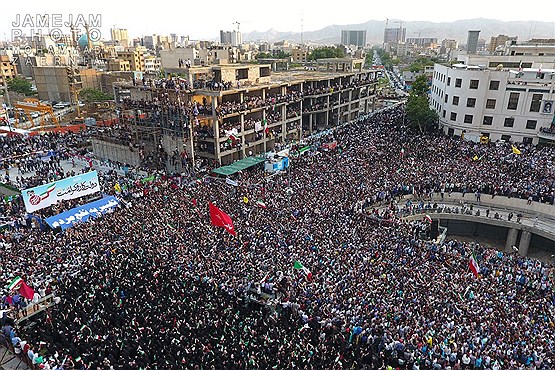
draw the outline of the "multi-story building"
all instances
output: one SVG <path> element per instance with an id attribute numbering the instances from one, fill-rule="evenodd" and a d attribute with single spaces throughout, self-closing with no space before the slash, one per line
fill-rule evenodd
<path id="1" fill-rule="evenodd" d="M 117 52 L 117 56 L 118 58 L 129 62 L 132 71 L 140 71 L 145 72 L 145 64 L 144 55 L 143 51 L 138 49 L 129 48 L 125 51 Z"/>
<path id="2" fill-rule="evenodd" d="M 291 51 L 291 61 L 294 63 L 305 63 L 308 61 L 308 57 L 310 53 L 308 49 L 309 48 L 293 48 Z"/>
<path id="3" fill-rule="evenodd" d="M 362 48 L 366 46 L 366 30 L 341 30 L 341 44 L 346 46 L 353 45 Z"/>
<path id="4" fill-rule="evenodd" d="M 400 27 L 396 27 L 398 28 L 385 28 L 384 33 L 384 43 L 396 43 L 405 42 L 406 36 L 406 28 Z"/>
<path id="5" fill-rule="evenodd" d="M 489 45 L 487 49 L 491 55 L 496 53 L 500 54 L 504 54 L 507 46 L 511 44 L 516 44 L 518 38 L 517 36 L 511 37 L 504 35 L 500 35 L 496 36 L 491 36 Z"/>
<path id="6" fill-rule="evenodd" d="M 468 30 L 467 45 L 467 50 L 469 54 L 476 54 L 476 53 L 478 49 L 479 35 L 481 31 L 479 30 L 470 30 L 469 32 Z"/>
<path id="7" fill-rule="evenodd" d="M 4 85 L 4 82 L 8 80 L 17 76 L 17 71 L 16 67 L 12 62 L 12 61 L 8 55 L 0 55 L 0 87 Z"/>
<path id="8" fill-rule="evenodd" d="M 154 74 L 159 72 L 161 64 L 160 59 L 154 56 L 149 56 L 145 57 L 145 72 L 150 73 L 154 73 Z"/>
<path id="9" fill-rule="evenodd" d="M 129 38 L 127 29 L 111 28 L 113 29 L 110 29 L 111 36 L 111 40 L 116 41 L 117 41 L 117 44 L 126 47 L 130 46 L 129 45 Z"/>
<path id="10" fill-rule="evenodd" d="M 437 45 L 437 38 L 425 37 L 415 37 L 411 38 L 407 38 L 406 40 L 406 44 L 416 45 L 419 48 L 435 48 Z"/>
<path id="11" fill-rule="evenodd" d="M 35 66 L 33 68 L 33 72 L 38 95 L 40 100 L 72 102 L 74 101 L 72 94 L 72 87 L 78 90 L 81 86 L 81 82 L 80 71 L 71 67 L 59 66 Z"/>
<path id="12" fill-rule="evenodd" d="M 376 70 L 363 70 L 364 59 L 337 58 L 319 60 L 315 71 L 302 70 L 272 73 L 270 65 L 216 65 L 208 67 L 194 66 L 185 70 L 189 73 L 177 82 L 140 86 L 122 85 L 116 89 L 116 101 L 120 102 L 121 114 L 137 124 L 137 108 L 141 111 L 140 125 L 146 124 L 154 130 L 165 130 L 173 134 L 150 135 L 166 145 L 166 153 L 185 150 L 190 158 L 201 158 L 213 164 L 229 164 L 235 161 L 273 150 L 312 134 L 353 120 L 375 109 Z M 155 116 L 148 111 L 146 102 L 162 94 L 169 104 L 156 114 L 156 122 L 148 124 Z M 142 102 L 139 109 L 132 101 L 122 99 L 123 95 Z"/>
<path id="13" fill-rule="evenodd" d="M 220 30 L 220 44 L 225 45 L 238 46 L 242 44 L 242 35 L 240 31 L 236 30 L 230 31 L 226 31 Z"/>
<path id="14" fill-rule="evenodd" d="M 447 135 L 462 135 L 469 140 L 485 136 L 494 141 L 501 140 L 536 144 L 541 141 L 548 140 L 555 141 L 555 135 L 550 133 L 553 129 L 554 116 L 553 103 L 555 99 L 555 69 L 529 68 L 508 68 L 500 64 L 495 68 L 488 68 L 484 65 L 457 64 L 450 66 L 435 64 L 431 92 L 430 106 L 439 114 L 439 122 Z"/>
<path id="15" fill-rule="evenodd" d="M 107 67 L 108 71 L 130 71 L 131 69 L 130 63 L 128 60 L 116 59 L 109 59 L 107 63 Z"/>
<path id="16" fill-rule="evenodd" d="M 442 40 L 439 53 L 442 55 L 446 55 L 451 53 L 451 51 L 459 49 L 458 48 L 458 41 L 454 39 L 445 39 L 443 40 Z"/>

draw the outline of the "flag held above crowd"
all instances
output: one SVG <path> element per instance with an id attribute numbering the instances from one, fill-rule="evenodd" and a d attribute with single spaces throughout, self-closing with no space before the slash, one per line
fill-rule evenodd
<path id="1" fill-rule="evenodd" d="M 231 217 L 210 202 L 209 203 L 210 217 L 212 225 L 222 227 L 228 231 L 232 235 L 236 236 L 236 231 L 234 230 L 234 226 Z"/>
<path id="2" fill-rule="evenodd" d="M 22 279 L 19 275 L 12 280 L 8 286 L 8 290 L 13 291 L 13 290 L 17 290 L 18 291 L 20 295 L 30 300 L 33 299 L 34 293 L 34 289 L 27 285 L 23 279 Z"/>
<path id="3" fill-rule="evenodd" d="M 518 148 L 513 145 L 512 146 L 512 150 L 513 154 L 520 155 L 521 153 L 521 152 Z"/>
<path id="4" fill-rule="evenodd" d="M 474 253 L 472 253 L 469 260 L 469 267 L 470 269 L 473 273 L 475 277 L 478 277 L 480 272 L 480 268 L 477 261 L 475 256 Z"/>
<path id="5" fill-rule="evenodd" d="M 307 280 L 312 280 L 312 274 L 310 270 L 306 267 L 299 261 L 298 260 L 294 262 L 294 269 L 299 270 L 301 270 L 305 275 Z"/>

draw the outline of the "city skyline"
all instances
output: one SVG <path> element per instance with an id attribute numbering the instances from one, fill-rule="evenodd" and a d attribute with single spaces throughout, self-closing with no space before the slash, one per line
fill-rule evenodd
<path id="1" fill-rule="evenodd" d="M 173 10 L 174 5 L 167 3 L 156 7 L 148 8 L 130 7 L 124 4 L 99 0 L 93 3 L 70 4 L 64 1 L 48 5 L 34 1 L 19 4 L 17 9 L 10 3 L 3 15 L 0 24 L 0 35 L 3 40 L 11 40 L 13 35 L 19 33 L 27 35 L 37 31 L 37 14 L 49 14 L 51 19 L 55 16 L 64 24 L 93 17 L 97 24 L 101 39 L 110 40 L 110 28 L 114 27 L 127 29 L 131 38 L 154 34 L 167 35 L 171 33 L 189 36 L 192 40 L 207 39 L 218 39 L 220 30 L 230 31 L 239 28 L 240 32 L 247 33 L 255 31 L 265 32 L 271 29 L 283 32 L 306 32 L 315 31 L 333 25 L 356 25 L 372 20 L 389 20 L 391 26 L 400 24 L 396 20 L 404 22 L 411 21 L 449 22 L 466 19 L 484 18 L 505 21 L 530 21 L 532 31 L 534 21 L 539 21 L 553 23 L 553 34 L 555 38 L 555 22 L 550 10 L 554 8 L 552 0 L 538 0 L 532 7 L 515 10 L 508 7 L 501 7 L 495 2 L 479 2 L 475 0 L 468 1 L 456 12 L 447 13 L 433 10 L 445 7 L 437 0 L 427 2 L 425 7 L 408 1 L 399 1 L 393 10 L 386 7 L 379 8 L 360 2 L 359 8 L 351 7 L 342 12 L 332 11 L 320 2 L 312 1 L 305 1 L 299 4 L 290 0 L 280 1 L 280 7 L 268 9 L 261 6 L 259 2 L 249 0 L 233 3 L 215 0 L 210 8 L 202 9 L 196 7 Z M 69 33 L 69 27 L 60 27 L 63 33 Z"/>

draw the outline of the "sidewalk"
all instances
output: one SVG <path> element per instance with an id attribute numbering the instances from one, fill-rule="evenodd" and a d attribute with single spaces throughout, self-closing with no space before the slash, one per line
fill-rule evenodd
<path id="1" fill-rule="evenodd" d="M 0 345 L 0 360 L 1 358 L 0 367 L 1 370 L 17 370 L 15 369 L 31 370 L 21 359 L 14 354 L 9 351 L 6 347 Z"/>

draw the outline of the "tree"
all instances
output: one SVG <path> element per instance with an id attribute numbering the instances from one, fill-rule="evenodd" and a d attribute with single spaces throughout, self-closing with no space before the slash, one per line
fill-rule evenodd
<path id="1" fill-rule="evenodd" d="M 428 80 L 427 76 L 423 75 L 421 75 L 416 77 L 415 81 L 412 83 L 411 88 L 413 93 L 417 95 L 425 95 L 428 93 L 429 89 Z"/>
<path id="2" fill-rule="evenodd" d="M 270 53 L 266 53 L 262 52 L 258 54 L 257 54 L 255 58 L 258 59 L 268 59 L 272 58 L 272 55 Z"/>
<path id="3" fill-rule="evenodd" d="M 430 108 L 429 104 L 428 93 L 429 89 L 427 76 L 423 75 L 417 77 L 415 81 L 412 85 L 412 89 L 408 98 L 405 112 L 411 126 L 416 127 L 421 131 L 428 130 L 437 122 L 438 116 L 436 112 Z"/>
<path id="4" fill-rule="evenodd" d="M 318 59 L 331 58 L 340 58 L 344 57 L 344 54 L 342 50 L 338 48 L 334 47 L 321 47 L 315 49 L 309 54 L 308 59 L 308 60 L 313 61 Z"/>
<path id="5" fill-rule="evenodd" d="M 19 93 L 24 94 L 27 96 L 34 95 L 34 91 L 32 89 L 32 85 L 27 79 L 20 77 L 14 77 L 14 78 L 7 80 L 7 83 L 9 91 L 11 91 Z"/>
<path id="6" fill-rule="evenodd" d="M 80 91 L 79 94 L 80 99 L 86 102 L 97 102 L 102 101 L 111 100 L 114 98 L 110 95 L 106 94 L 101 91 L 94 89 L 90 88 L 87 88 Z"/>

